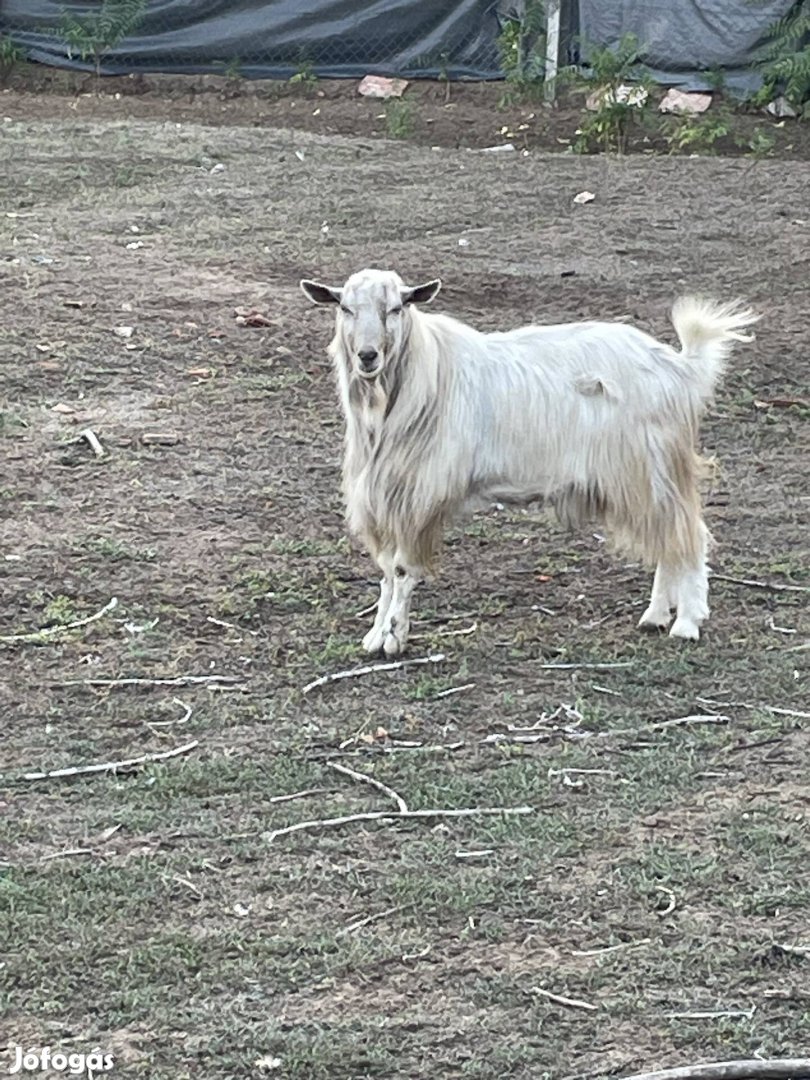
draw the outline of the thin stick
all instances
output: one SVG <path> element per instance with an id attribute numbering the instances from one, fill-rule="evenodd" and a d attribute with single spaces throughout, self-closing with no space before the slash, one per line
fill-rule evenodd
<path id="1" fill-rule="evenodd" d="M 83 430 L 79 433 L 79 437 L 86 440 L 97 458 L 101 458 L 105 456 L 105 451 L 94 431 L 89 428 Z"/>
<path id="2" fill-rule="evenodd" d="M 655 723 L 648 727 L 652 730 L 661 730 L 671 727 L 696 724 L 726 724 L 730 722 L 730 717 L 720 714 L 712 714 L 702 715 L 698 714 L 675 718 Z"/>
<path id="3" fill-rule="evenodd" d="M 598 1006 L 580 999 L 569 998 L 539 987 L 531 987 L 530 992 L 535 995 L 543 997 L 558 1004 L 568 1007 L 590 1011 L 598 1011 Z"/>
<path id="4" fill-rule="evenodd" d="M 443 638 L 450 637 L 465 636 L 470 635 L 476 632 L 478 628 L 477 622 L 475 622 L 465 629 L 451 630 L 437 630 L 430 636 Z M 411 635 L 410 641 L 414 641 L 422 640 L 429 635 L 421 634 Z"/>
<path id="5" fill-rule="evenodd" d="M 456 818 L 492 815 L 519 815 L 532 813 L 535 808 L 528 806 L 506 808 L 490 808 L 432 809 L 410 810 L 406 813 L 390 811 L 369 812 L 316 820 L 304 821 L 265 834 L 265 841 L 271 842 L 280 837 L 301 831 L 342 826 L 346 824 L 367 821 L 426 820 L 437 818 Z"/>
<path id="6" fill-rule="evenodd" d="M 321 794 L 327 793 L 328 789 L 322 788 L 316 788 L 314 789 L 307 789 L 292 793 L 269 798 L 267 801 L 272 804 L 283 803 L 299 799 L 310 797 Z"/>
<path id="7" fill-rule="evenodd" d="M 606 955 L 620 950 L 641 947 L 650 943 L 651 939 L 645 938 L 634 941 L 619 943 L 615 945 L 599 948 L 587 950 L 572 950 L 572 956 L 589 957 Z"/>
<path id="8" fill-rule="evenodd" d="M 437 693 L 435 696 L 436 699 L 444 698 L 464 692 L 475 687 L 476 683 L 470 683 L 448 689 L 447 689 Z"/>
<path id="9" fill-rule="evenodd" d="M 733 584 L 770 591 L 784 591 L 805 593 L 810 591 L 810 587 L 805 587 L 796 585 L 762 582 L 757 580 L 733 577 L 721 574 L 712 573 L 710 578 Z"/>
<path id="10" fill-rule="evenodd" d="M 657 913 L 660 917 L 664 917 L 672 913 L 676 906 L 676 900 L 675 893 L 670 889 L 664 886 L 659 885 L 655 888 L 669 897 L 669 901 L 667 907 L 658 911 Z"/>
<path id="11" fill-rule="evenodd" d="M 407 814 L 409 809 L 404 799 L 394 790 L 376 778 L 354 770 L 337 762 L 331 761 L 326 762 L 327 767 L 331 768 L 356 780 L 367 783 L 382 792 L 394 801 L 397 805 L 398 809 L 401 814 Z"/>
<path id="12" fill-rule="evenodd" d="M 648 1073 L 635 1074 L 622 1080 L 805 1080 L 810 1077 L 810 1058 L 800 1058 L 792 1059 L 785 1058 L 768 1060 L 753 1059 L 691 1065 Z"/>
<path id="13" fill-rule="evenodd" d="M 621 668 L 625 668 L 633 666 L 633 662 L 605 662 L 603 663 L 549 663 L 537 665 L 542 670 L 569 670 L 584 669 L 597 670 Z"/>
<path id="14" fill-rule="evenodd" d="M 711 1019 L 740 1017 L 753 1018 L 756 1011 L 756 1006 L 752 1006 L 752 1008 L 747 1010 L 738 1010 L 694 1011 L 667 1013 L 666 1016 L 669 1019 L 686 1019 L 690 1020 Z"/>
<path id="15" fill-rule="evenodd" d="M 192 707 L 184 702 L 177 698 L 173 698 L 172 702 L 185 710 L 185 714 L 178 719 L 162 721 L 150 721 L 148 726 L 153 727 L 162 727 L 173 726 L 176 724 L 185 724 L 190 718 L 193 712 Z"/>
<path id="16" fill-rule="evenodd" d="M 39 630 L 25 633 L 0 636 L 0 642 L 6 643 L 38 641 L 56 634 L 82 627 L 97 621 L 116 608 L 119 600 L 113 596 L 104 607 L 92 615 L 66 624 L 62 624 L 46 627 Z"/>
<path id="17" fill-rule="evenodd" d="M 696 697 L 696 701 L 706 705 L 739 708 L 762 711 L 772 714 L 806 719 L 810 719 L 810 713 L 801 711 L 741 701 L 721 701 L 699 697 Z"/>
<path id="18" fill-rule="evenodd" d="M 125 686 L 181 686 L 217 683 L 225 685 L 233 685 L 245 681 L 246 676 L 209 675 L 204 676 L 185 675 L 187 676 L 149 678 L 135 677 L 68 680 L 55 685 L 66 686 L 118 687 Z"/>
<path id="19" fill-rule="evenodd" d="M 322 676 L 312 681 L 302 688 L 302 693 L 306 694 L 316 688 L 341 680 L 358 677 L 377 672 L 395 670 L 410 666 L 425 664 L 434 664 L 444 661 L 445 655 L 437 652 L 426 657 L 364 666 Z"/>
<path id="20" fill-rule="evenodd" d="M 381 912 L 374 913 L 348 925 L 336 933 L 337 937 L 346 935 L 364 927 L 375 921 L 385 918 L 390 915 L 395 914 L 413 907 L 414 903 L 396 905 Z"/>
<path id="21" fill-rule="evenodd" d="M 138 766 L 146 763 L 161 761 L 188 753 L 199 745 L 199 740 L 194 740 L 188 743 L 164 752 L 144 755 L 131 759 L 64 768 L 45 772 L 35 772 L 23 774 L 20 779 L 28 781 L 36 781 L 46 779 L 52 779 L 107 772 Z"/>
<path id="22" fill-rule="evenodd" d="M 95 854 L 93 850 L 88 848 L 74 848 L 41 856 L 39 860 L 43 862 L 68 857 L 91 855 Z"/>
<path id="23" fill-rule="evenodd" d="M 245 627 L 241 627 L 236 624 L 210 616 L 206 617 L 207 622 L 217 626 L 233 630 L 242 633 L 246 632 L 252 636 L 258 636 L 260 632 L 259 630 L 252 630 Z"/>

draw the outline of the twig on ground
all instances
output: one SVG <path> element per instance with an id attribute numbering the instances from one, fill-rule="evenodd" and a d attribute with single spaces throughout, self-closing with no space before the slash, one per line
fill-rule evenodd
<path id="1" fill-rule="evenodd" d="M 774 943 L 774 948 L 783 953 L 794 955 L 801 957 L 810 957 L 810 945 L 792 945 L 781 943 Z"/>
<path id="2" fill-rule="evenodd" d="M 326 766 L 361 782 L 367 783 L 385 794 L 395 802 L 400 813 L 408 813 L 409 809 L 404 799 L 394 790 L 376 778 L 360 772 L 334 761 L 327 761 Z"/>
<path id="3" fill-rule="evenodd" d="M 68 767 L 50 771 L 25 773 L 19 778 L 28 781 L 33 781 L 71 777 L 81 775 L 111 772 L 116 772 L 122 769 L 135 767 L 148 763 L 161 761 L 188 753 L 199 745 L 199 740 L 194 740 L 188 743 L 164 752 L 143 755 L 137 758 L 78 766 Z"/>
<path id="4" fill-rule="evenodd" d="M 789 709 L 741 701 L 721 701 L 697 696 L 695 700 L 702 704 L 711 706 L 728 708 L 730 707 L 767 712 L 774 715 L 779 715 L 805 719 L 810 719 L 810 712 L 805 712 L 798 710 Z"/>
<path id="5" fill-rule="evenodd" d="M 314 796 L 327 793 L 329 789 L 323 788 L 316 788 L 312 789 L 306 789 L 296 792 L 288 794 L 271 797 L 267 801 L 272 804 L 282 803 Z"/>
<path id="6" fill-rule="evenodd" d="M 621 696 L 620 692 L 611 689 L 600 685 L 593 684 L 592 687 L 593 690 L 600 693 L 612 696 Z"/>
<path id="7" fill-rule="evenodd" d="M 100 458 L 104 457 L 106 452 L 103 447 L 94 431 L 90 428 L 86 428 L 79 433 L 79 438 L 86 440 L 96 457 Z"/>
<path id="8" fill-rule="evenodd" d="M 534 807 L 526 806 L 515 807 L 444 809 L 432 809 L 410 810 L 406 813 L 393 811 L 381 811 L 361 813 L 323 819 L 306 821 L 269 832 L 263 835 L 266 842 L 271 842 L 279 837 L 303 831 L 325 828 L 337 827 L 347 824 L 368 821 L 426 820 L 437 818 L 458 818 L 476 816 L 509 815 L 527 814 L 534 812 Z"/>
<path id="9" fill-rule="evenodd" d="M 181 686 L 215 684 L 227 686 L 243 683 L 249 676 L 207 675 L 201 676 L 186 675 L 182 676 L 149 678 L 143 677 L 105 678 L 69 680 L 55 684 L 62 686 L 120 687 L 123 686 Z"/>
<path id="10" fill-rule="evenodd" d="M 756 580 L 736 577 L 714 573 L 710 575 L 712 579 L 722 581 L 733 584 L 770 591 L 783 591 L 805 593 L 810 592 L 810 587 L 787 584 L 764 582 Z"/>
<path id="11" fill-rule="evenodd" d="M 69 857 L 92 855 L 96 854 L 93 850 L 88 848 L 73 848 L 41 856 L 40 861 L 44 862 Z"/>
<path id="12" fill-rule="evenodd" d="M 586 950 L 572 950 L 572 955 L 582 957 L 590 957 L 606 955 L 620 950 L 638 948 L 650 944 L 651 939 L 644 938 L 628 942 L 623 942 L 610 946 Z"/>
<path id="13" fill-rule="evenodd" d="M 113 596 L 103 608 L 91 615 L 65 624 L 61 624 L 45 627 L 39 630 L 23 633 L 0 636 L 0 642 L 4 643 L 27 642 L 35 642 L 60 633 L 86 626 L 102 618 L 117 607 L 118 599 Z"/>
<path id="14" fill-rule="evenodd" d="M 622 1078 L 622 1080 L 810 1080 L 810 1058 L 802 1058 L 790 1059 L 784 1058 L 770 1060 L 752 1059 L 690 1065 L 648 1073 L 640 1073 Z"/>
<path id="15" fill-rule="evenodd" d="M 413 907 L 414 903 L 407 903 L 394 906 L 381 912 L 374 913 L 352 923 L 337 931 L 336 936 L 339 937 L 352 933 L 374 922 Z"/>
<path id="16" fill-rule="evenodd" d="M 177 698 L 173 698 L 172 702 L 185 710 L 185 714 L 178 719 L 162 721 L 149 721 L 147 726 L 160 728 L 183 724 L 187 723 L 193 712 L 192 707 L 184 702 Z"/>
<path id="17" fill-rule="evenodd" d="M 671 727 L 698 724 L 726 724 L 730 722 L 730 717 L 720 714 L 694 714 L 654 723 L 648 727 L 653 730 L 661 730 Z"/>
<path id="18" fill-rule="evenodd" d="M 661 885 L 657 885 L 656 889 L 669 897 L 669 901 L 666 908 L 657 911 L 657 914 L 661 917 L 665 917 L 673 912 L 676 906 L 676 900 L 675 893 L 670 889 Z"/>
<path id="19" fill-rule="evenodd" d="M 444 698 L 458 694 L 473 688 L 475 687 L 476 683 L 471 683 L 451 688 L 438 692 L 435 696 L 436 699 Z"/>
<path id="20" fill-rule="evenodd" d="M 797 629 L 784 627 L 777 625 L 774 620 L 773 615 L 770 615 L 767 621 L 767 626 L 772 630 L 781 634 L 789 636 L 798 633 Z"/>
<path id="21" fill-rule="evenodd" d="M 564 1006 L 589 1011 L 597 1011 L 599 1006 L 583 1000 L 566 997 L 545 989 L 537 987 L 530 987 L 530 993 L 546 998 L 551 1001 Z"/>
<path id="22" fill-rule="evenodd" d="M 207 622 L 220 627 L 230 629 L 242 633 L 247 633 L 254 637 L 259 635 L 260 631 L 238 626 L 239 625 L 210 616 L 205 618 Z"/>
<path id="23" fill-rule="evenodd" d="M 693 1020 L 710 1019 L 731 1018 L 744 1017 L 750 1019 L 754 1016 L 757 1006 L 755 1005 L 746 1010 L 722 1010 L 694 1011 L 667 1013 L 666 1017 L 670 1019 Z"/>
<path id="24" fill-rule="evenodd" d="M 442 631 L 442 630 L 435 631 L 431 636 L 444 638 L 470 635 L 476 632 L 479 626 L 476 621 L 470 626 L 463 629 Z M 429 635 L 421 634 L 415 634 L 410 637 L 410 641 L 418 641 L 423 640 Z"/>
<path id="25" fill-rule="evenodd" d="M 537 666 L 542 670 L 578 670 L 576 669 L 600 670 L 633 667 L 633 661 L 625 662 L 605 662 L 589 663 L 585 662 L 579 663 L 575 662 L 567 663 L 545 663 Z"/>
<path id="26" fill-rule="evenodd" d="M 302 689 L 302 693 L 307 694 L 312 690 L 322 686 L 346 679 L 358 677 L 377 672 L 396 670 L 409 666 L 440 663 L 445 660 L 445 654 L 438 653 L 419 658 L 367 665 L 322 676 L 305 685 Z"/>

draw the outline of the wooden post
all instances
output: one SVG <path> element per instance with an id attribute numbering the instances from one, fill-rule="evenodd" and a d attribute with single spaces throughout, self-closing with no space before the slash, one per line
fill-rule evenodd
<path id="1" fill-rule="evenodd" d="M 556 94 L 556 82 L 559 60 L 559 51 L 561 0 L 547 0 L 547 24 L 544 99 L 550 103 L 554 101 Z"/>

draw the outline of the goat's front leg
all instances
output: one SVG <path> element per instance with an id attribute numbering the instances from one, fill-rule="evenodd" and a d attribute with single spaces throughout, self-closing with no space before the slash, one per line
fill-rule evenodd
<path id="1" fill-rule="evenodd" d="M 370 653 L 378 653 L 382 649 L 386 634 L 387 620 L 394 592 L 394 557 L 392 553 L 380 553 L 376 559 L 383 574 L 380 584 L 380 593 L 375 620 L 372 627 L 363 639 L 363 648 Z"/>
<path id="2" fill-rule="evenodd" d="M 403 652 L 406 646 L 409 632 L 411 599 L 414 588 L 424 578 L 424 568 L 417 566 L 405 559 L 402 551 L 396 551 L 394 565 L 393 594 L 384 628 L 384 637 L 382 648 L 387 656 L 395 656 Z"/>
<path id="3" fill-rule="evenodd" d="M 650 603 L 637 624 L 643 629 L 658 630 L 666 628 L 672 621 L 672 609 L 676 607 L 678 597 L 677 586 L 677 579 L 672 570 L 660 562 L 655 572 Z"/>

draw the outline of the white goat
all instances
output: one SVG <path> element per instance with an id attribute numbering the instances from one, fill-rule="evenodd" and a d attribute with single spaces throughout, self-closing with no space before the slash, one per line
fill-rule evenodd
<path id="1" fill-rule="evenodd" d="M 735 303 L 720 305 L 694 298 L 677 300 L 671 317 L 683 350 L 679 352 L 625 323 L 585 322 L 484 334 L 448 316 L 421 312 L 412 304 L 431 301 L 440 289 L 440 280 L 409 288 L 393 271 L 365 270 L 351 276 L 341 289 L 303 280 L 300 287 L 315 304 L 338 304 L 336 331 L 330 347 L 346 422 L 343 486 L 349 528 L 368 548 L 383 572 L 376 618 L 363 643 L 368 652 L 401 653 L 407 641 L 411 594 L 437 556 L 444 525 L 460 512 L 497 501 L 523 503 L 544 497 L 553 503 L 561 520 L 572 525 L 592 518 L 603 522 L 619 546 L 656 567 L 651 600 L 638 625 L 663 629 L 677 612 L 671 636 L 697 640 L 701 622 L 708 617 L 707 530 L 702 519 L 698 484 L 702 462 L 695 452 L 698 423 L 735 341 L 752 340 L 740 331 L 759 317 Z"/>

